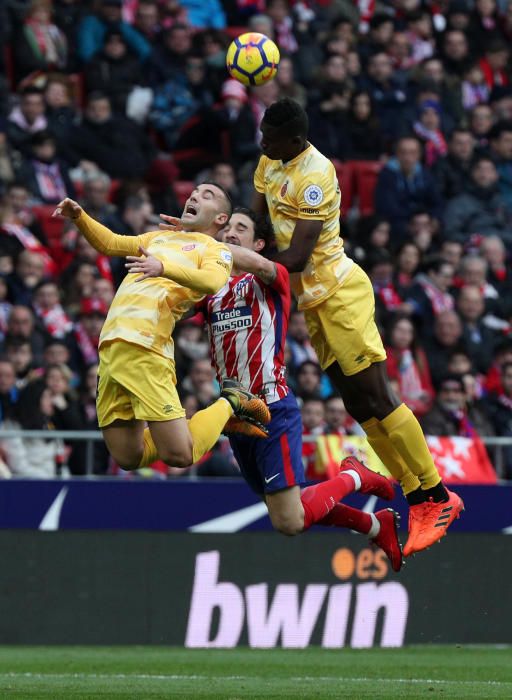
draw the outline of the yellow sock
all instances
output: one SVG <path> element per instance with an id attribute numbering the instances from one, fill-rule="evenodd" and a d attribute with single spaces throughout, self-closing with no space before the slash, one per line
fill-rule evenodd
<path id="1" fill-rule="evenodd" d="M 379 422 L 389 437 L 394 446 L 409 468 L 420 480 L 422 489 L 434 488 L 441 480 L 427 445 L 425 438 L 418 421 L 412 412 L 405 404 L 401 405 Z"/>
<path id="2" fill-rule="evenodd" d="M 196 413 L 188 423 L 189 428 L 193 441 L 193 460 L 195 464 L 203 455 L 215 445 L 224 427 L 229 419 L 233 414 L 233 410 L 229 402 L 222 398 L 207 408 Z"/>
<path id="3" fill-rule="evenodd" d="M 417 476 L 411 472 L 406 463 L 396 449 L 377 418 L 373 418 L 361 424 L 365 432 L 369 443 L 375 452 L 392 475 L 399 483 L 405 496 L 420 487 L 420 482 Z"/>
<path id="4" fill-rule="evenodd" d="M 144 448 L 142 457 L 139 464 L 139 468 L 148 466 L 154 462 L 158 460 L 158 453 L 154 442 L 151 435 L 149 428 L 144 428 Z"/>

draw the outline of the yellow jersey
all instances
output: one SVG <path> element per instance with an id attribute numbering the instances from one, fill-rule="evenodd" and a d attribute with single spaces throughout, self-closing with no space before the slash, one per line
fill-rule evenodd
<path id="1" fill-rule="evenodd" d="M 140 256 L 139 246 L 144 248 L 163 263 L 163 277 L 151 277 L 138 282 L 141 273 L 130 273 L 124 278 L 115 295 L 101 332 L 99 345 L 119 340 L 142 346 L 167 358 L 174 359 L 174 344 L 171 336 L 177 320 L 207 294 L 214 294 L 228 282 L 232 265 L 232 255 L 227 247 L 206 234 L 178 231 L 154 231 L 135 236 L 125 236 L 115 234 L 82 211 L 75 223 L 81 232 L 95 248 L 106 255 L 123 256 Z"/>
<path id="2" fill-rule="evenodd" d="M 309 144 L 307 148 L 295 158 L 287 162 L 273 160 L 261 155 L 254 177 L 255 190 L 265 195 L 270 217 L 274 228 L 278 250 L 289 248 L 297 220 L 323 220 L 323 227 L 311 256 L 302 272 L 290 274 L 292 290 L 298 301 L 299 309 L 307 309 L 320 303 L 330 296 L 339 288 L 354 262 L 345 255 L 339 227 L 341 196 L 335 169 L 331 161 L 319 152 L 313 145 Z"/>

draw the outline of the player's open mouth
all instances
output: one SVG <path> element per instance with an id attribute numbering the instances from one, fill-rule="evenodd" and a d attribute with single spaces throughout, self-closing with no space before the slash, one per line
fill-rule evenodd
<path id="1" fill-rule="evenodd" d="M 185 209 L 185 214 L 197 215 L 197 209 L 192 205 L 187 205 Z"/>

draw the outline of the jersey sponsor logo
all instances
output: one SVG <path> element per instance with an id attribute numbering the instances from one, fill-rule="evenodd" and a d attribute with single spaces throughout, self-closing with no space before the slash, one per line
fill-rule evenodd
<path id="1" fill-rule="evenodd" d="M 283 197 L 286 195 L 288 185 L 288 181 L 284 181 L 286 182 L 282 185 L 280 192 L 280 196 Z"/>
<path id="2" fill-rule="evenodd" d="M 305 189 L 304 194 L 304 198 L 307 204 L 312 206 L 316 206 L 320 205 L 324 198 L 324 194 L 322 188 L 317 185 L 310 185 Z"/>
<path id="3" fill-rule="evenodd" d="M 182 251 L 187 252 L 194 250 L 197 246 L 196 244 L 189 244 L 182 247 Z"/>
<path id="4" fill-rule="evenodd" d="M 301 212 L 308 214 L 318 214 L 321 212 L 317 209 L 311 208 L 301 208 L 300 211 Z"/>
<path id="5" fill-rule="evenodd" d="M 211 326 L 214 334 L 222 334 L 228 332 L 237 331 L 242 329 L 251 327 L 253 325 L 251 308 L 247 306 L 228 308 L 211 314 Z"/>

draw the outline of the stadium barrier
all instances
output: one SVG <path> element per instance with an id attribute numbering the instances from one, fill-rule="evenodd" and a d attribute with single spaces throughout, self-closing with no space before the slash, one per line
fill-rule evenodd
<path id="1" fill-rule="evenodd" d="M 229 535 L 127 532 L 65 532 L 47 533 L 2 531 L 0 537 L 2 564 L 0 571 L 0 644 L 163 644 L 193 648 L 210 647 L 299 648 L 316 645 L 328 648 L 400 647 L 405 644 L 440 643 L 511 644 L 512 599 L 503 584 L 512 577 L 512 538 L 506 536 L 450 534 L 443 543 L 409 562 L 400 574 L 393 574 L 383 553 L 368 546 L 365 538 L 336 533 L 289 538 L 269 533 L 248 533 Z"/>
<path id="2" fill-rule="evenodd" d="M 0 441 L 19 437 L 27 439 L 49 439 L 69 441 L 86 441 L 86 478 L 94 477 L 94 442 L 103 441 L 101 431 L 32 430 L 0 429 Z M 480 439 L 481 443 L 492 449 L 493 455 L 493 465 L 498 478 L 503 478 L 505 471 L 504 449 L 512 447 L 512 437 L 484 437 Z M 349 436 L 342 439 L 349 448 L 349 451 L 354 452 L 363 448 L 368 451 L 368 445 L 364 437 L 357 436 Z M 303 435 L 303 443 L 318 442 L 319 437 L 312 435 Z M 465 441 L 469 444 L 470 438 L 447 438 L 456 442 L 459 447 Z M 183 478 L 196 478 L 195 468 L 191 468 Z M 437 465 L 442 471 L 443 465 L 442 461 Z M 429 438 L 430 441 L 438 441 L 438 438 Z M 227 440 L 222 435 L 220 441 Z"/>

